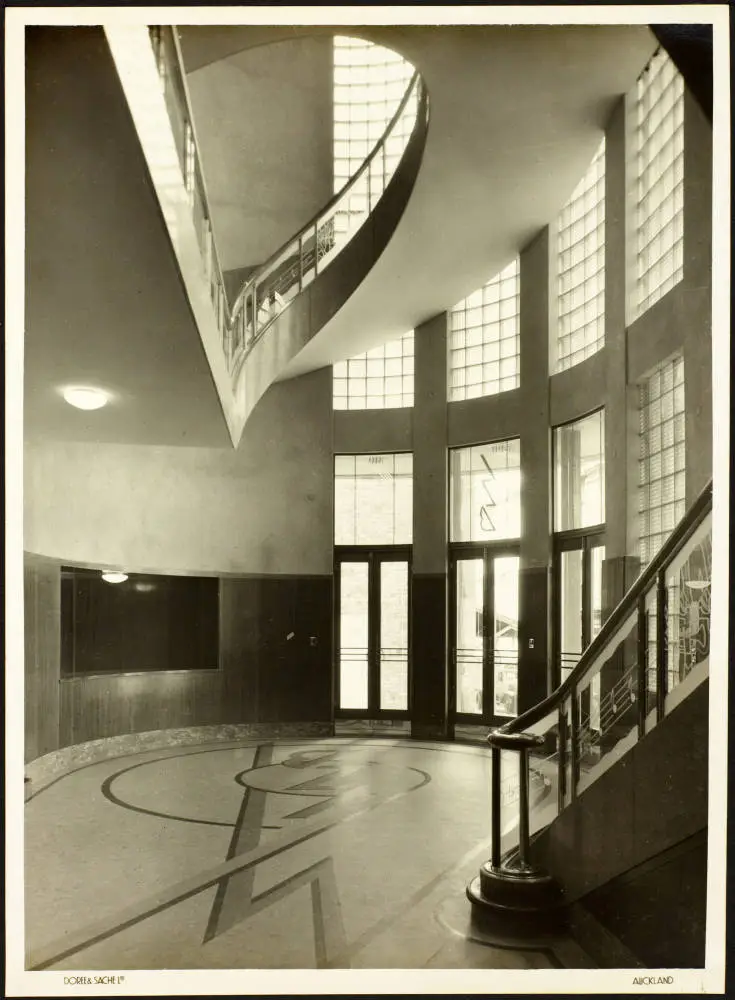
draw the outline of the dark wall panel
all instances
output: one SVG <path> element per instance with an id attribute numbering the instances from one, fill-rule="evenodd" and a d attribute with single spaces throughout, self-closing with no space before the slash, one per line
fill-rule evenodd
<path id="1" fill-rule="evenodd" d="M 59 744 L 59 699 L 61 595 L 59 566 L 50 561 L 26 553 L 24 566 L 25 692 L 25 762 L 30 761 L 57 748 Z"/>
<path id="2" fill-rule="evenodd" d="M 249 721 L 325 721 L 331 717 L 331 641 L 332 577 L 301 578 L 297 577 L 269 578 L 255 577 L 244 579 L 223 581 L 223 591 L 227 593 L 227 603 L 223 607 L 223 633 L 227 638 L 223 645 L 223 665 L 231 678 L 239 675 L 244 702 L 242 708 Z"/>
<path id="3" fill-rule="evenodd" d="M 99 572 L 69 568 L 62 571 L 62 597 L 65 612 L 62 657 L 64 674 L 119 673 L 134 671 L 216 669 L 218 665 L 218 580 L 213 578 L 132 574 L 123 582 L 112 584 L 104 581 Z M 67 628 L 69 612 L 72 618 L 72 629 Z"/>
<path id="4" fill-rule="evenodd" d="M 706 828 L 708 795 L 708 722 L 709 684 L 705 681 L 611 768 L 603 774 L 542 833 L 534 844 L 535 860 L 549 870 L 564 886 L 569 902 L 573 902 Z"/>
<path id="5" fill-rule="evenodd" d="M 649 968 L 700 968 L 704 966 L 705 953 L 707 869 L 707 832 L 702 832 L 605 886 L 584 900 L 585 907 Z"/>
<path id="6" fill-rule="evenodd" d="M 239 722 L 233 706 L 225 696 L 223 674 L 214 671 L 196 672 L 185 671 L 146 674 L 102 675 L 64 680 L 61 686 L 61 746 L 71 745 L 107 737 L 165 729 Z"/>
<path id="7" fill-rule="evenodd" d="M 446 658 L 447 578 L 442 574 L 428 575 L 414 574 L 412 584 L 411 628 L 413 645 L 412 664 L 412 700 L 411 733 L 413 737 L 435 739 L 448 736 L 448 694 Z"/>
<path id="8" fill-rule="evenodd" d="M 332 577 L 224 577 L 220 582 L 220 669 L 79 676 L 62 681 L 61 722 L 61 746 L 112 736 L 162 729 L 257 722 L 324 721 L 331 720 L 332 602 Z"/>
<path id="9" fill-rule="evenodd" d="M 549 571 L 545 568 L 521 569 L 519 584 L 520 607 L 519 612 L 519 665 L 518 688 L 518 712 L 522 713 L 544 699 L 548 692 L 547 680 L 549 656 L 548 631 Z"/>

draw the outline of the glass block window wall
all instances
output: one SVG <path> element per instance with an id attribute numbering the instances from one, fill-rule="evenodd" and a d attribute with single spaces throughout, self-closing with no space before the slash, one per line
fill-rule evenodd
<path id="1" fill-rule="evenodd" d="M 631 270 L 630 320 L 637 318 L 681 280 L 683 273 L 684 81 L 666 52 L 659 49 L 639 78 L 633 100 L 631 141 L 634 175 L 629 189 L 633 202 L 630 206 L 630 220 L 635 241 L 632 249 Z"/>
<path id="2" fill-rule="evenodd" d="M 449 364 L 448 400 L 453 401 L 495 394 L 517 388 L 520 384 L 520 347 L 519 324 L 520 290 L 520 258 L 515 258 L 509 265 L 486 284 L 454 307 L 450 315 Z"/>
<path id="3" fill-rule="evenodd" d="M 383 134 L 401 102 L 414 71 L 414 67 L 394 51 L 357 38 L 335 36 L 334 44 L 334 192 L 338 192 L 358 170 Z M 391 176 L 402 154 L 416 117 L 416 104 L 414 100 L 409 102 L 398 128 L 386 146 L 384 164 L 382 156 L 380 168 L 386 179 Z"/>
<path id="4" fill-rule="evenodd" d="M 676 357 L 662 365 L 639 385 L 640 445 L 639 472 L 639 535 L 640 558 L 643 566 L 650 561 L 685 512 L 685 420 L 684 365 L 682 357 Z"/>
<path id="5" fill-rule="evenodd" d="M 382 345 L 333 366 L 333 405 L 335 409 L 374 409 L 408 407 L 413 406 L 414 396 L 414 332 L 410 331 L 398 339 Z"/>
<path id="6" fill-rule="evenodd" d="M 562 371 L 584 360 L 604 346 L 605 230 L 605 142 L 604 137 L 590 165 L 559 216 L 557 243 L 557 310 L 556 343 L 552 343 L 551 371 Z"/>

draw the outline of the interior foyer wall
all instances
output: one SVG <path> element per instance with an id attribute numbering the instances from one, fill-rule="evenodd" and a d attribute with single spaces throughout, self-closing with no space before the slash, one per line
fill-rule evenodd
<path id="1" fill-rule="evenodd" d="M 155 448 L 69 443 L 27 443 L 25 457 L 25 545 L 29 568 L 42 556 L 53 562 L 168 573 L 212 574 L 220 577 L 220 670 L 134 674 L 100 677 L 83 677 L 60 681 L 58 648 L 36 680 L 32 700 L 58 701 L 58 745 L 150 729 L 243 722 L 329 720 L 331 709 L 332 483 L 331 372 L 324 370 L 272 387 L 254 411 L 237 451 L 194 448 Z M 58 581 L 27 621 L 29 634 L 47 620 L 58 600 Z M 28 752 L 45 752 L 51 739 L 38 733 L 27 738 Z"/>
<path id="2" fill-rule="evenodd" d="M 433 356 L 432 366 L 424 362 L 437 351 L 439 327 L 447 328 L 443 313 L 416 328 L 415 402 L 410 430 L 403 411 L 335 413 L 335 438 L 340 452 L 414 450 L 414 498 L 421 509 L 414 512 L 414 604 L 423 592 L 422 572 L 432 571 L 434 592 L 431 615 L 419 606 L 414 609 L 414 707 L 431 694 L 422 688 L 425 679 L 435 693 L 447 686 L 452 638 L 446 631 L 447 586 L 444 548 L 437 547 L 436 513 L 426 516 L 428 499 L 435 496 L 434 475 L 441 462 L 446 477 L 446 449 L 520 436 L 523 476 L 521 562 L 521 614 L 519 678 L 519 711 L 524 711 L 546 695 L 552 624 L 550 610 L 552 428 L 605 407 L 606 558 L 603 585 L 603 608 L 609 613 L 638 574 L 637 546 L 639 438 L 636 383 L 653 367 L 680 350 L 685 358 L 687 507 L 712 476 L 710 227 L 711 211 L 711 128 L 688 92 L 685 105 L 685 254 L 683 279 L 630 326 L 626 326 L 626 166 L 624 97 L 619 98 L 606 127 L 605 348 L 570 369 L 557 374 L 549 373 L 550 291 L 549 274 L 556 245 L 554 225 L 544 228 L 521 252 L 521 385 L 514 391 L 460 402 L 446 403 L 445 357 Z M 440 625 L 446 635 L 443 679 L 433 667 L 429 683 L 425 659 L 416 652 L 428 629 L 435 649 Z M 438 696 L 430 719 L 435 733 L 452 729 L 441 715 Z M 432 566 L 421 570 L 419 561 L 427 551 L 432 553 Z"/>

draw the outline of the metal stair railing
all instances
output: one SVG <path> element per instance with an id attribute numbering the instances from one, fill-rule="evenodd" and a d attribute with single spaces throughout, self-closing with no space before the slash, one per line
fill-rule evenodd
<path id="1" fill-rule="evenodd" d="M 708 674 L 712 548 L 712 486 L 710 482 L 611 614 L 567 678 L 548 698 L 488 735 L 491 752 L 491 857 L 467 889 L 472 903 L 512 907 L 508 886 L 516 891 L 523 879 L 529 892 L 521 905 L 532 908 L 533 889 L 543 906 L 558 905 L 559 897 L 551 888 L 551 877 L 532 862 L 533 819 L 530 815 L 530 774 L 534 770 L 556 776 L 557 794 L 554 810 L 557 815 L 671 711 L 677 702 L 676 687 L 686 683 L 683 693 L 701 683 Z M 595 711 L 592 685 L 596 682 L 604 690 Z M 548 809 L 543 810 L 545 823 L 549 823 Z M 512 787 L 518 788 L 518 795 L 508 794 Z M 507 835 L 514 829 L 515 841 Z"/>
<path id="2" fill-rule="evenodd" d="M 211 215 L 197 143 L 179 43 L 173 26 L 150 27 L 150 36 L 175 140 L 224 353 L 233 382 L 237 381 L 246 357 L 289 303 L 331 264 L 374 211 L 390 182 L 417 126 L 428 121 L 428 96 L 420 75 L 414 71 L 399 104 L 381 136 L 360 168 L 318 213 L 290 239 L 248 277 L 230 308 L 211 224 Z"/>

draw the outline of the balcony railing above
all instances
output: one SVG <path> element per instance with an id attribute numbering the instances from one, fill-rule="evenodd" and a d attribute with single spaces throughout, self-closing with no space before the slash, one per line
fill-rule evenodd
<path id="1" fill-rule="evenodd" d="M 150 36 L 186 188 L 226 363 L 235 387 L 248 354 L 297 295 L 331 264 L 364 224 L 385 192 L 418 123 L 428 117 L 427 95 L 419 74 L 414 72 L 399 105 L 378 142 L 357 172 L 323 209 L 249 277 L 230 309 L 212 227 L 205 183 L 188 95 L 184 68 L 175 28 L 166 26 L 150 28 Z"/>

